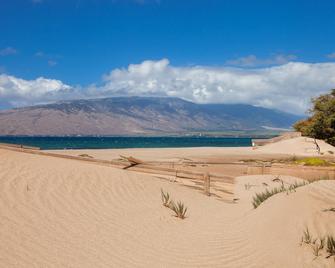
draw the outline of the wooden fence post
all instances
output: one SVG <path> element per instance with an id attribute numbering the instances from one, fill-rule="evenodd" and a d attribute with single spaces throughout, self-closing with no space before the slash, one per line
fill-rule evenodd
<path id="1" fill-rule="evenodd" d="M 204 191 L 206 195 L 210 196 L 210 176 L 208 172 L 207 172 L 205 173 L 204 174 Z"/>

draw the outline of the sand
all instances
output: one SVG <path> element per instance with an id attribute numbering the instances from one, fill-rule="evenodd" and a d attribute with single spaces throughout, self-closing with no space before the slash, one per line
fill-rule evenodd
<path id="1" fill-rule="evenodd" d="M 332 267 L 335 259 L 326 257 L 326 252 L 316 259 L 310 246 L 299 244 L 306 225 L 314 236 L 335 235 L 335 212 L 323 211 L 335 206 L 335 180 L 318 181 L 299 188 L 295 192 L 278 194 L 267 200 L 256 209 L 252 207 L 251 200 L 256 192 L 262 192 L 266 187 L 264 183 L 270 188 L 279 186 L 279 182 L 273 182 L 274 176 L 268 175 L 243 176 L 237 178 L 234 191 L 236 202 L 226 202 L 214 197 L 208 197 L 196 190 L 153 176 L 83 162 L 29 154 L 0 149 L 0 267 Z M 265 147 L 254 150 L 250 148 L 236 148 L 166 149 L 129 150 L 125 153 L 148 159 L 170 159 L 184 157 L 219 159 L 232 153 L 246 156 L 255 154 L 281 154 L 285 149 L 283 145 L 277 144 L 278 153 Z M 160 192 L 161 188 L 170 193 L 175 200 L 182 200 L 188 207 L 187 219 L 183 220 L 174 217 L 172 211 L 162 206 Z M 96 156 L 111 158 L 117 157 L 120 152 L 116 150 L 95 150 L 87 152 Z M 288 184 L 301 179 L 282 175 L 280 178 Z M 314 152 L 307 152 L 301 147 L 292 149 L 290 144 L 290 149 L 313 156 Z M 307 146 L 304 141 L 300 139 L 302 146 Z M 83 152 L 69 151 L 77 155 Z"/>
<path id="2" fill-rule="evenodd" d="M 169 161 L 176 161 L 186 159 L 196 160 L 217 161 L 221 162 L 228 161 L 229 162 L 242 159 L 250 159 L 254 158 L 265 159 L 281 158 L 293 156 L 320 156 L 317 151 L 313 139 L 304 137 L 292 138 L 294 139 L 285 140 L 264 146 L 254 148 L 252 147 L 215 147 L 181 148 L 176 148 L 128 149 L 121 149 L 81 150 L 61 150 L 62 153 L 72 155 L 87 154 L 95 158 L 102 159 L 111 160 L 119 158 L 120 155 L 132 156 L 149 161 L 156 161 L 160 160 Z M 335 148 L 321 140 L 317 140 L 324 157 L 335 157 Z M 59 150 L 50 150 L 50 152 L 59 152 Z"/>

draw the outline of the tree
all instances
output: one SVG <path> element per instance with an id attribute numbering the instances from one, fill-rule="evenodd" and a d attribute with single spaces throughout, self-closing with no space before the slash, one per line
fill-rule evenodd
<path id="1" fill-rule="evenodd" d="M 305 120 L 298 121 L 294 126 L 295 130 L 302 132 L 302 135 L 311 137 L 319 139 L 323 139 L 327 142 L 335 146 L 335 89 L 332 89 L 330 93 L 312 99 L 313 106 L 309 112 L 311 116 Z"/>

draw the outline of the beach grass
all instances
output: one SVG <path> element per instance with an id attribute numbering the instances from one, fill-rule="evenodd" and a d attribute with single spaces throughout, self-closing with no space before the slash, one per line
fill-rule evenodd
<path id="1" fill-rule="evenodd" d="M 261 193 L 256 193 L 254 197 L 253 196 L 252 204 L 254 208 L 256 208 L 262 203 L 269 198 L 274 195 L 282 192 L 286 192 L 288 194 L 295 190 L 297 188 L 305 185 L 309 183 L 307 182 L 300 182 L 302 183 L 295 182 L 288 187 L 285 187 L 283 183 L 283 181 L 281 187 L 277 187 L 270 190 L 268 189 Z"/>
<path id="2" fill-rule="evenodd" d="M 333 256 L 335 256 L 335 239 L 334 237 L 329 235 L 328 237 L 327 235 L 327 253 L 329 254 L 328 257 Z"/>
<path id="3" fill-rule="evenodd" d="M 171 209 L 171 210 L 175 212 L 175 216 L 181 219 L 185 219 L 186 217 L 186 213 L 188 208 L 180 201 L 179 201 L 176 203 L 172 200 L 168 192 L 164 192 L 163 188 L 162 190 L 161 188 L 161 197 L 163 206 L 164 206 Z"/>
<path id="4" fill-rule="evenodd" d="M 335 256 L 335 238 L 331 235 L 326 236 L 328 237 L 313 238 L 313 237 L 309 231 L 310 230 L 306 227 L 307 228 L 303 231 L 303 235 L 301 239 L 301 245 L 304 244 L 311 245 L 312 251 L 313 251 L 313 255 L 316 257 L 320 256 L 320 251 L 325 250 L 327 254 L 327 258 L 332 257 L 330 256 Z"/>
<path id="5" fill-rule="evenodd" d="M 175 216 L 181 219 L 185 219 L 186 216 L 187 208 L 181 201 L 178 201 L 176 205 L 173 201 L 171 201 L 171 205 L 170 208 L 175 212 Z"/>
<path id="6" fill-rule="evenodd" d="M 170 201 L 170 196 L 168 192 L 165 193 L 162 188 L 161 190 L 161 197 L 163 206 L 168 207 L 169 207 L 171 200 Z"/>

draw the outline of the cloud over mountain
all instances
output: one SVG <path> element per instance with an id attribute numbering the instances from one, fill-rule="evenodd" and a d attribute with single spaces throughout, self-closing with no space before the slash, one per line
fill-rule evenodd
<path id="1" fill-rule="evenodd" d="M 167 58 L 156 61 L 144 61 L 139 64 L 130 64 L 127 68 L 115 69 L 108 74 L 104 75 L 102 85 L 98 86 L 93 85 L 86 88 L 74 88 L 58 80 L 42 78 L 34 80 L 25 80 L 4 74 L 0 75 L 0 99 L 14 106 L 18 106 L 64 99 L 117 96 L 168 96 L 179 97 L 199 103 L 241 103 L 273 108 L 300 114 L 304 113 L 308 107 L 310 98 L 326 92 L 330 89 L 335 87 L 335 63 L 313 63 L 291 62 L 271 67 L 249 69 L 241 68 L 194 66 L 172 66 Z"/>
<path id="2" fill-rule="evenodd" d="M 70 86 L 63 83 L 59 80 L 52 79 L 48 79 L 41 77 L 34 80 L 26 80 L 18 78 L 8 75 L 4 74 L 0 74 L 0 98 L 3 104 L 8 104 L 5 106 L 21 106 L 30 105 L 42 102 L 54 101 L 62 99 L 64 97 L 68 97 L 73 95 L 74 93 L 73 89 Z"/>
<path id="3" fill-rule="evenodd" d="M 298 62 L 292 62 L 277 66 L 255 69 L 229 68 L 225 67 L 217 68 L 201 66 L 183 67 L 170 66 L 168 59 L 157 61 L 146 61 L 136 65 L 132 64 L 126 69 L 116 69 L 104 77 L 105 85 L 100 89 L 104 94 L 137 95 L 163 95 L 181 97 L 193 101 L 203 103 L 243 103 L 284 110 L 302 114 L 307 108 L 311 97 L 326 92 L 331 88 L 335 87 L 335 63 L 318 63 L 314 64 Z"/>

